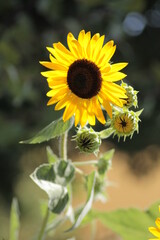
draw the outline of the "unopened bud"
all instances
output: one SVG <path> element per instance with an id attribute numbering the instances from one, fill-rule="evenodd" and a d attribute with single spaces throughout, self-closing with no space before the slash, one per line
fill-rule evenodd
<path id="1" fill-rule="evenodd" d="M 125 93 L 128 98 L 124 100 L 126 100 L 126 103 L 123 105 L 128 108 L 129 108 L 133 106 L 136 108 L 138 105 L 137 95 L 138 91 L 135 91 L 133 87 L 123 82 L 122 82 L 121 86 L 126 90 L 126 93 Z"/>
<path id="2" fill-rule="evenodd" d="M 96 132 L 90 127 L 91 128 L 82 128 L 78 129 L 77 134 L 75 138 L 77 145 L 77 146 L 81 152 L 89 153 L 93 153 L 96 154 L 99 150 L 99 148 L 101 144 L 101 139 L 98 133 Z"/>

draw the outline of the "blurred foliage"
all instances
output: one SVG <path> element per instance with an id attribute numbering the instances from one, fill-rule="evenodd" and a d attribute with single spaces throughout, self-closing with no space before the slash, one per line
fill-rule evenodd
<path id="1" fill-rule="evenodd" d="M 46 93 L 48 88 L 40 74 L 42 68 L 39 63 L 39 60 L 47 60 L 49 56 L 44 46 L 51 46 L 53 42 L 61 41 L 66 45 L 66 35 L 70 30 L 76 36 L 81 29 L 90 30 L 94 33 L 99 32 L 106 35 L 106 41 L 114 39 L 117 46 L 117 50 L 113 60 L 114 62 L 123 61 L 128 61 L 129 65 L 126 70 L 128 76 L 126 80 L 139 92 L 139 107 L 145 109 L 142 116 L 142 124 L 140 124 L 140 134 L 134 137 L 132 141 L 120 142 L 118 145 L 128 150 L 134 150 L 141 149 L 151 144 L 159 144 L 160 120 L 159 104 L 160 98 L 160 25 L 160 1 L 140 0 L 124 0 L 120 1 L 116 0 L 111 1 L 103 0 L 37 0 L 33 1 L 17 0 L 0 1 L 0 79 L 0 130 L 1 134 L 0 143 L 0 164 L 1 172 L 0 187 L 8 200 L 12 199 L 12 187 L 18 173 L 18 163 L 20 154 L 23 152 L 24 147 L 18 145 L 19 140 L 31 137 L 39 129 L 60 116 L 61 114 L 53 111 L 53 107 L 46 107 L 47 100 Z M 117 139 L 113 139 L 114 143 L 117 144 Z"/>

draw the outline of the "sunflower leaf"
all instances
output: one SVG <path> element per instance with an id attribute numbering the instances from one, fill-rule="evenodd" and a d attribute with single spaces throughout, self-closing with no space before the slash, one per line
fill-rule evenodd
<path id="1" fill-rule="evenodd" d="M 61 213 L 66 206 L 69 199 L 69 193 L 68 195 L 67 185 L 72 179 L 74 175 L 74 167 L 72 163 L 62 160 L 52 164 L 43 164 L 36 168 L 34 172 L 30 176 L 35 183 L 43 190 L 48 194 L 49 200 L 48 206 L 50 210 L 54 213 Z"/>
<path id="2" fill-rule="evenodd" d="M 19 232 L 20 223 L 19 220 L 19 211 L 18 202 L 16 198 L 14 198 L 12 202 L 10 216 L 10 227 L 9 240 L 18 240 Z"/>
<path id="3" fill-rule="evenodd" d="M 62 118 L 59 119 L 52 122 L 44 128 L 32 138 L 27 140 L 21 141 L 20 142 L 20 143 L 27 144 L 35 144 L 44 142 L 59 136 L 61 135 L 70 129 L 73 125 L 73 118 L 70 118 L 68 121 L 64 122 Z"/>
<path id="4" fill-rule="evenodd" d="M 71 228 L 65 231 L 67 232 L 71 231 L 78 227 L 81 223 L 83 219 L 88 213 L 90 210 L 92 206 L 94 196 L 94 192 L 95 182 L 96 175 L 95 171 L 93 172 L 89 175 L 87 177 L 87 183 L 88 195 L 87 200 L 84 206 L 78 215 L 78 216 L 75 222 Z"/>
<path id="5" fill-rule="evenodd" d="M 95 219 L 99 219 L 105 226 L 111 229 L 119 235 L 120 235 L 123 240 L 145 240 L 151 238 L 151 233 L 149 233 L 148 228 L 148 227 L 153 226 L 156 224 L 154 222 L 158 214 L 158 206 L 160 202 L 151 206 L 147 211 L 143 211 L 135 208 L 125 209 L 119 209 L 114 211 L 108 212 L 104 212 L 93 211 L 88 214 L 83 221 L 83 225 L 89 223 L 93 220 Z"/>

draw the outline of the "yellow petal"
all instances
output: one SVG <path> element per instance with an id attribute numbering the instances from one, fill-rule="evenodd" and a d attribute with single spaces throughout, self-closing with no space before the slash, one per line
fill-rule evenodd
<path id="1" fill-rule="evenodd" d="M 57 76 L 50 78 L 47 78 L 47 81 L 50 88 L 61 85 L 67 84 L 67 80 L 66 77 L 62 77 Z"/>
<path id="2" fill-rule="evenodd" d="M 80 112 L 81 112 L 80 117 L 80 123 L 81 127 L 84 127 L 87 122 L 88 114 L 87 115 L 87 110 L 86 109 L 82 109 L 81 107 Z"/>
<path id="3" fill-rule="evenodd" d="M 62 53 L 60 50 L 51 48 L 49 47 L 47 47 L 47 49 L 58 61 L 60 63 L 63 65 L 69 66 L 73 61 L 73 57 L 72 57 L 69 55 L 65 53 Z"/>
<path id="4" fill-rule="evenodd" d="M 55 110 L 60 110 L 65 107 L 68 103 L 69 101 L 67 93 L 64 98 L 63 96 L 63 100 L 62 98 L 57 104 L 56 103 Z"/>
<path id="5" fill-rule="evenodd" d="M 103 103 L 102 104 L 105 109 L 107 112 L 110 118 L 112 118 L 112 108 L 110 104 L 107 100 L 103 100 Z"/>
<path id="6" fill-rule="evenodd" d="M 127 63 L 115 63 L 117 64 L 112 64 L 111 67 L 110 72 L 117 72 L 121 70 L 127 66 L 129 64 Z"/>
<path id="7" fill-rule="evenodd" d="M 114 42 L 112 40 L 108 42 L 103 46 L 103 47 L 100 53 L 100 55 L 99 59 L 97 63 L 98 65 L 103 66 L 106 62 L 101 61 L 104 59 L 104 58 L 106 54 L 109 50 L 110 49 L 113 47 Z"/>
<path id="8" fill-rule="evenodd" d="M 160 231 L 160 218 L 157 218 L 155 222 L 157 226 L 159 229 Z"/>
<path id="9" fill-rule="evenodd" d="M 57 99 L 52 97 L 48 102 L 47 104 L 48 106 L 51 105 L 55 104 L 58 100 Z"/>
<path id="10" fill-rule="evenodd" d="M 80 119 L 80 113 L 79 106 L 78 106 L 75 113 L 75 128 L 78 124 Z"/>
<path id="11" fill-rule="evenodd" d="M 55 63 L 44 61 L 40 61 L 40 64 L 50 69 L 56 70 L 60 70 L 64 71 L 67 70 L 67 67 L 63 65 L 58 63 L 59 62 Z"/>
<path id="12" fill-rule="evenodd" d="M 125 95 L 125 91 L 121 90 L 117 88 L 117 90 L 115 86 L 114 87 L 110 86 L 110 84 L 107 85 L 107 86 L 103 84 L 102 88 L 100 89 L 104 92 L 110 94 L 110 93 L 116 96 L 116 97 L 123 98 L 129 98 Z"/>
<path id="13" fill-rule="evenodd" d="M 41 75 L 48 78 L 59 76 L 63 77 L 67 77 L 67 72 L 65 71 L 60 71 L 56 70 L 54 71 L 49 71 L 41 72 Z"/>
<path id="14" fill-rule="evenodd" d="M 94 50 L 93 55 L 92 58 L 93 56 L 93 61 L 97 63 L 99 59 L 100 55 L 100 52 L 102 48 L 104 41 L 105 36 L 103 36 L 105 35 L 101 36 L 98 40 L 95 45 L 95 49 Z"/>
<path id="15" fill-rule="evenodd" d="M 63 88 L 51 90 L 47 93 L 47 96 L 50 97 L 56 97 L 57 95 L 61 95 L 67 93 L 68 91 L 68 87 L 65 87 Z"/>
<path id="16" fill-rule="evenodd" d="M 83 47 L 83 43 L 85 35 L 85 31 L 84 30 L 80 31 L 80 32 L 78 36 L 78 41 Z"/>
<path id="17" fill-rule="evenodd" d="M 73 42 L 73 40 L 77 41 L 74 37 L 72 33 L 68 33 L 67 38 L 67 43 L 70 50 L 73 55 L 74 55 L 75 59 L 78 59 L 78 56 L 79 54 L 75 45 Z"/>
<path id="18" fill-rule="evenodd" d="M 155 236 L 160 238 L 160 229 L 153 227 L 149 227 L 149 231 Z"/>
<path id="19" fill-rule="evenodd" d="M 126 74 L 119 72 L 117 72 L 111 73 L 110 72 L 105 74 L 103 72 L 102 74 L 102 78 L 106 81 L 111 82 L 115 82 L 121 80 L 127 76 Z"/>
<path id="20" fill-rule="evenodd" d="M 106 121 L 103 114 L 100 104 L 97 98 L 95 96 L 92 101 L 93 101 L 94 108 L 93 111 L 95 114 L 97 119 L 103 124 L 107 123 L 106 122 Z"/>
<path id="21" fill-rule="evenodd" d="M 74 104 L 70 102 L 71 103 L 67 103 L 69 104 L 67 105 L 63 114 L 63 118 L 64 122 L 71 118 L 74 114 L 76 110 L 76 105 L 74 105 Z"/>
<path id="22" fill-rule="evenodd" d="M 72 54 L 62 43 L 58 42 L 58 43 L 53 44 L 54 48 L 62 52 L 62 55 L 64 52 L 67 56 L 68 54 L 74 61 L 74 58 Z"/>
<path id="23" fill-rule="evenodd" d="M 123 107 L 123 104 L 121 100 L 110 92 L 108 92 L 100 91 L 99 93 L 100 97 L 104 100 L 106 99 L 106 101 L 110 101 L 109 102 L 114 104 L 115 105 L 120 106 L 118 107 Z"/>
<path id="24" fill-rule="evenodd" d="M 93 114 L 88 113 L 88 123 L 93 126 L 94 124 L 95 126 L 95 115 Z"/>

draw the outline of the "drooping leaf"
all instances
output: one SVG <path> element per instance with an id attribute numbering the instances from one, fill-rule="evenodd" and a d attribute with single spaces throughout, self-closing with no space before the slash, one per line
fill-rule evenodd
<path id="1" fill-rule="evenodd" d="M 18 202 L 16 198 L 14 198 L 12 202 L 10 216 L 10 225 L 9 240 L 18 240 L 19 234 L 20 223 L 19 218 L 19 211 Z"/>
<path id="2" fill-rule="evenodd" d="M 73 125 L 73 118 L 70 118 L 68 121 L 64 122 L 62 118 L 58 119 L 59 120 L 54 121 L 47 126 L 38 133 L 32 138 L 28 140 L 20 141 L 20 143 L 29 144 L 33 144 L 40 143 L 51 140 L 52 139 L 61 135 L 70 129 Z"/>
<path id="3" fill-rule="evenodd" d="M 94 195 L 94 191 L 96 175 L 95 171 L 91 173 L 87 178 L 87 187 L 88 193 L 87 200 L 84 206 L 81 211 L 80 211 L 76 220 L 72 227 L 65 232 L 67 232 L 71 231 L 78 227 L 81 223 L 83 219 L 91 209 L 93 201 Z"/>
<path id="4" fill-rule="evenodd" d="M 59 213 L 62 212 L 65 207 L 67 203 L 69 198 L 68 194 L 67 185 L 72 179 L 74 175 L 74 168 L 72 164 L 68 161 L 61 160 L 53 164 L 44 164 L 40 166 L 32 173 L 31 177 L 34 182 L 42 189 L 48 194 L 49 200 L 48 206 L 51 211 L 55 213 Z"/>
<path id="5" fill-rule="evenodd" d="M 158 205 L 160 205 L 160 202 L 151 206 L 147 211 L 143 211 L 138 209 L 133 208 L 127 209 L 120 209 L 115 211 L 109 212 L 103 212 L 93 211 L 88 214 L 85 218 L 83 222 L 83 224 L 89 223 L 90 222 L 95 219 L 99 219 L 105 226 L 111 229 L 115 232 L 122 237 L 123 240 L 145 240 L 150 238 L 153 237 L 148 231 L 148 227 L 156 225 L 154 224 L 156 217 L 157 219 L 158 213 Z"/>
<path id="6" fill-rule="evenodd" d="M 58 161 L 58 156 L 57 158 L 56 154 L 54 154 L 52 150 L 48 145 L 46 148 L 48 162 L 51 163 L 56 163 L 54 162 Z"/>

